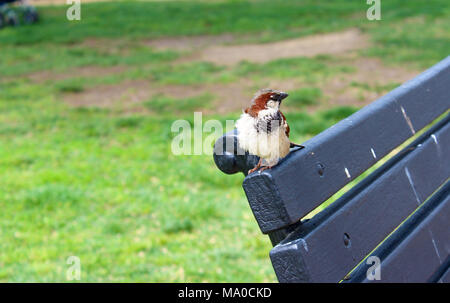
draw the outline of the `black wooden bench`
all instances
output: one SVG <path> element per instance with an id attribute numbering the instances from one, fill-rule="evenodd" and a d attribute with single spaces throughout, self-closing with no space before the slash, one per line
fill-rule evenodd
<path id="1" fill-rule="evenodd" d="M 388 282 L 450 282 L 450 113 L 450 56 L 438 64 L 306 142 L 303 150 L 292 149 L 289 155 L 272 169 L 246 176 L 243 187 L 252 210 L 262 232 L 268 234 L 274 246 L 269 254 L 279 282 L 357 282 L 375 281 Z M 219 169 L 228 174 L 240 172 L 245 173 L 257 163 L 258 158 L 238 150 L 236 131 L 226 134 L 215 143 L 214 159 Z M 302 219 L 351 181 L 366 171 L 389 153 L 394 154 L 345 193 L 332 204 L 308 220 Z M 412 137 L 410 144 L 404 142 Z"/>

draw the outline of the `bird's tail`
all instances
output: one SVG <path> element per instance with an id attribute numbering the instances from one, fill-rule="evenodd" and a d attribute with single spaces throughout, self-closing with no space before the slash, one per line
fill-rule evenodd
<path id="1" fill-rule="evenodd" d="M 306 148 L 305 147 L 305 146 L 297 144 L 290 142 L 290 148 L 296 147 L 300 147 L 300 149 Z"/>

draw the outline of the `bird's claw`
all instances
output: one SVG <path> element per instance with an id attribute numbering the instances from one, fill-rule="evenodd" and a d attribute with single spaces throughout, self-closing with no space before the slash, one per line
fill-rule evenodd
<path id="1" fill-rule="evenodd" d="M 254 168 L 249 170 L 248 173 L 249 174 L 253 173 L 254 172 L 259 168 L 257 167 Z"/>
<path id="2" fill-rule="evenodd" d="M 271 166 L 264 166 L 266 167 L 262 167 L 259 171 L 259 173 L 260 173 L 267 169 L 271 169 L 273 167 Z"/>
<path id="3" fill-rule="evenodd" d="M 256 168 L 251 169 L 248 171 L 248 175 L 254 172 L 259 169 L 258 173 L 259 172 L 260 173 L 267 169 L 270 169 L 274 166 L 265 166 L 260 168 L 259 166 L 254 167 Z"/>
<path id="4" fill-rule="evenodd" d="M 261 167 L 262 161 L 261 157 L 257 164 L 254 168 L 249 170 L 248 173 L 248 175 L 254 172 Z"/>

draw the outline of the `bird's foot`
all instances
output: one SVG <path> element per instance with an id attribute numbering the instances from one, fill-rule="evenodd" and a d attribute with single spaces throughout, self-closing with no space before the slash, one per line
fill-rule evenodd
<path id="1" fill-rule="evenodd" d="M 261 167 L 262 161 L 262 159 L 260 159 L 257 164 L 254 168 L 249 170 L 248 173 L 248 175 L 254 172 Z"/>
<path id="2" fill-rule="evenodd" d="M 274 166 L 266 166 L 262 167 L 259 171 L 260 173 L 267 169 L 270 169 Z"/>
<path id="3" fill-rule="evenodd" d="M 256 171 L 259 167 L 258 166 L 254 167 L 254 168 L 249 170 L 248 173 L 249 174 L 250 174 Z"/>

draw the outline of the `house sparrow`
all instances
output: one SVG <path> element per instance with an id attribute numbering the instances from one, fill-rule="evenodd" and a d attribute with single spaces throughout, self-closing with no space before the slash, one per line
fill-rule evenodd
<path id="1" fill-rule="evenodd" d="M 236 127 L 238 131 L 238 140 L 240 148 L 252 154 L 260 157 L 258 164 L 253 169 L 249 170 L 249 174 L 255 171 L 261 167 L 260 172 L 266 169 L 271 168 L 277 164 L 281 158 L 284 158 L 289 152 L 291 147 L 297 146 L 303 148 L 304 146 L 298 145 L 290 142 L 289 137 L 290 128 L 283 113 L 279 110 L 282 100 L 286 98 L 288 94 L 280 91 L 269 89 L 264 89 L 257 92 L 253 98 L 250 107 L 246 108 L 244 112 L 236 123 Z"/>

